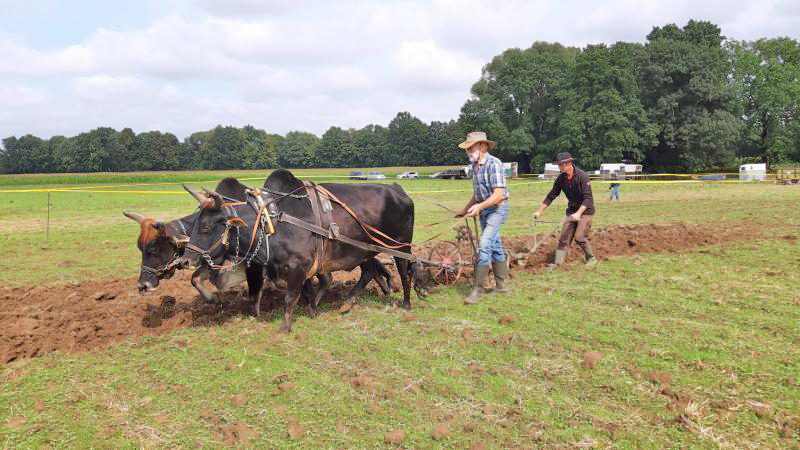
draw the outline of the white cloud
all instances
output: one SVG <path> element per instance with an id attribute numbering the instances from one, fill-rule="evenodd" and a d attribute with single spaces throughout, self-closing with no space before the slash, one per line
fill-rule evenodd
<path id="1" fill-rule="evenodd" d="M 474 82 L 480 75 L 481 61 L 470 57 L 462 52 L 449 50 L 441 48 L 430 38 L 422 41 L 402 42 L 394 54 L 394 67 L 403 74 L 402 81 L 423 89 L 448 89 Z"/>
<path id="2" fill-rule="evenodd" d="M 343 93 L 373 90 L 376 85 L 374 81 L 365 71 L 360 68 L 351 66 L 333 66 L 319 69 L 318 76 L 322 88 L 325 92 L 336 93 L 336 92 Z"/>
<path id="3" fill-rule="evenodd" d="M 766 0 L 760 3 L 744 2 L 677 0 L 667 3 L 650 0 L 611 0 L 604 2 L 527 0 L 409 0 L 396 2 L 349 0 L 337 2 L 274 0 L 169 0 L 142 4 L 158 12 L 141 25 L 96 27 L 69 41 L 43 46 L 19 33 L 0 32 L 0 137 L 31 132 L 45 137 L 54 134 L 72 134 L 101 125 L 170 131 L 180 136 L 220 124 L 242 125 L 250 123 L 276 133 L 300 129 L 321 133 L 329 126 L 360 127 L 370 123 L 386 124 L 398 111 L 409 111 L 426 121 L 454 119 L 486 62 L 509 47 L 527 48 L 536 40 L 555 41 L 568 45 L 620 41 L 643 41 L 652 27 L 672 22 L 682 26 L 690 17 L 717 23 L 726 36 L 742 39 L 788 35 L 797 39 L 800 28 L 800 7 L 788 0 Z M 48 11 L 50 0 L 38 0 L 15 20 L 32 22 L 16 30 L 48 30 L 47 15 L 29 11 Z M 78 24 L 97 10 L 86 5 L 65 9 L 76 16 L 49 18 Z M 15 2 L 16 11 L 28 3 Z"/>
<path id="4" fill-rule="evenodd" d="M 292 5 L 296 3 L 291 0 L 200 0 L 196 2 L 198 6 L 206 10 L 211 14 L 215 16 L 225 16 L 249 18 L 270 15 L 277 15 L 286 13 L 290 11 Z"/>
<path id="5" fill-rule="evenodd" d="M 116 77 L 105 75 L 96 75 L 98 76 L 81 77 L 74 79 L 72 83 L 75 93 L 76 98 L 81 101 L 100 103 L 105 103 L 121 105 L 125 104 L 146 102 L 152 94 L 149 86 L 145 81 L 134 77 Z"/>

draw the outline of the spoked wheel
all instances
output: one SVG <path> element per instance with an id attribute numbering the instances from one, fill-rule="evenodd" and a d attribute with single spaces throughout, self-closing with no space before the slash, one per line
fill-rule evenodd
<path id="1" fill-rule="evenodd" d="M 445 265 L 450 265 L 455 267 L 454 271 L 450 271 L 442 267 L 429 266 L 428 270 L 432 279 L 438 284 L 443 284 L 447 285 L 455 283 L 460 277 L 462 272 L 462 257 L 458 245 L 451 241 L 441 241 L 431 248 L 428 259 Z"/>

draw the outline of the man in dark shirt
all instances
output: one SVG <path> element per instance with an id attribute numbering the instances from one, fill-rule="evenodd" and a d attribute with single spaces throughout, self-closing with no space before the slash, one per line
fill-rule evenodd
<path id="1" fill-rule="evenodd" d="M 597 262 L 591 248 L 588 238 L 593 216 L 595 212 L 591 187 L 588 175 L 583 171 L 575 167 L 571 154 L 567 152 L 558 153 L 556 160 L 561 173 L 556 179 L 551 190 L 539 208 L 534 214 L 534 220 L 538 220 L 541 214 L 562 191 L 568 199 L 566 215 L 555 256 L 555 265 L 560 266 L 566 259 L 568 247 L 573 239 L 584 252 L 587 266 L 594 266 Z"/>

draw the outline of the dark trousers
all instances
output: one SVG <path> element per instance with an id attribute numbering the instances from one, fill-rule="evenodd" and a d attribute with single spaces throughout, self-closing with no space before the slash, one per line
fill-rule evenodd
<path id="1" fill-rule="evenodd" d="M 565 224 L 563 225 L 561 234 L 559 239 L 558 250 L 566 250 L 569 246 L 573 239 L 580 248 L 586 253 L 586 247 L 589 241 L 588 240 L 590 230 L 593 218 L 593 215 L 588 215 L 584 214 L 578 222 L 571 221 L 570 216 L 567 216 Z"/>

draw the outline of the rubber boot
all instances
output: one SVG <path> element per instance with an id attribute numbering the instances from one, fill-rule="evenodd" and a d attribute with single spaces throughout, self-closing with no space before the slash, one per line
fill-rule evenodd
<path id="1" fill-rule="evenodd" d="M 585 255 L 585 264 L 587 267 L 591 267 L 595 266 L 598 262 L 593 253 L 590 242 L 586 242 L 582 247 Z"/>
<path id="2" fill-rule="evenodd" d="M 557 249 L 555 253 L 554 263 L 553 265 L 557 267 L 563 265 L 566 259 L 567 254 L 566 250 L 558 249 Z"/>
<path id="3" fill-rule="evenodd" d="M 485 279 L 488 273 L 489 268 L 488 264 L 476 266 L 473 276 L 473 285 L 471 293 L 465 298 L 464 303 L 467 304 L 477 304 L 481 299 L 483 292 Z"/>
<path id="4" fill-rule="evenodd" d="M 495 283 L 495 288 L 490 292 L 501 294 L 506 294 L 508 291 L 505 284 L 509 276 L 508 261 L 504 261 L 502 262 L 492 262 L 492 270 L 494 275 Z"/>

